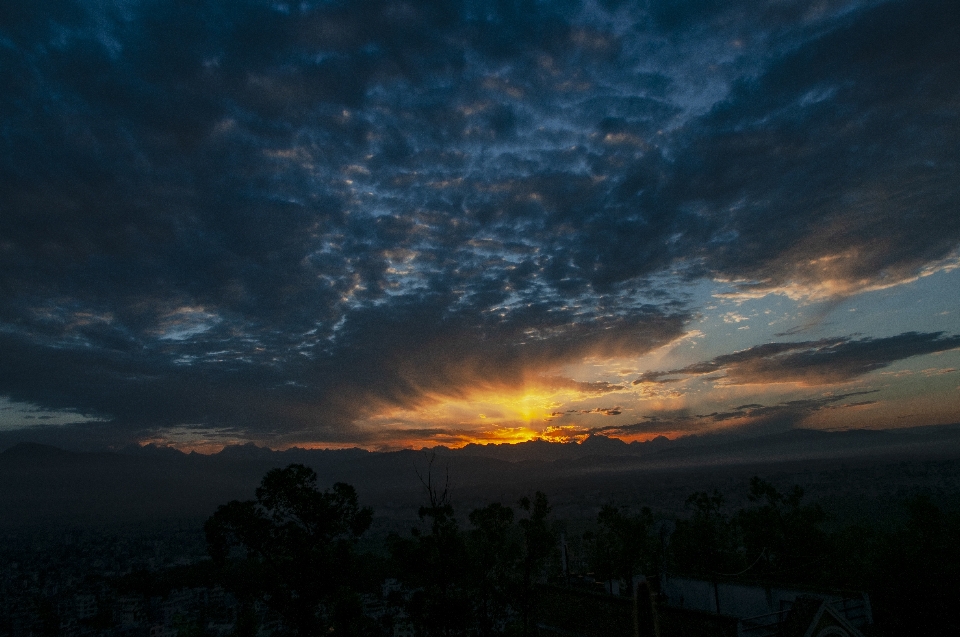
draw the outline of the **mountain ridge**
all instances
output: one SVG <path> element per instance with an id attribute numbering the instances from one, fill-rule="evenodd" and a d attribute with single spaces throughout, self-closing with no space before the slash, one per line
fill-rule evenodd
<path id="1" fill-rule="evenodd" d="M 483 494 L 575 490 L 598 481 L 633 485 L 658 472 L 707 472 L 726 467 L 776 466 L 824 461 L 888 462 L 911 458 L 960 459 L 960 424 L 938 427 L 888 431 L 840 431 L 793 430 L 754 437 L 720 435 L 631 443 L 597 436 L 585 444 L 534 441 L 512 445 L 472 445 L 459 450 L 442 447 L 380 452 L 359 449 L 315 450 L 296 448 L 279 451 L 248 444 L 228 447 L 216 454 L 205 455 L 152 446 L 105 452 L 77 452 L 35 443 L 20 443 L 0 453 L 0 528 L 33 524 L 99 524 L 106 519 L 120 522 L 178 518 L 203 519 L 228 500 L 250 498 L 266 470 L 298 462 L 313 467 L 323 488 L 340 481 L 354 484 L 364 501 L 374 506 L 380 516 L 412 516 L 424 493 L 421 478 L 431 471 L 449 476 L 460 494 L 479 502 Z"/>

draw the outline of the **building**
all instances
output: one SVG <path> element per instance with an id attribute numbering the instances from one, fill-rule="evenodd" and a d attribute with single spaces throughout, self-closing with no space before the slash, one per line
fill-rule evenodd
<path id="1" fill-rule="evenodd" d="M 863 637 L 861 630 L 872 623 L 872 613 L 867 594 L 802 590 L 780 587 L 729 582 L 718 582 L 680 577 L 661 578 L 660 582 L 650 583 L 641 577 L 634 580 L 633 595 L 615 595 L 596 587 L 545 585 L 539 591 L 537 626 L 542 637 Z"/>

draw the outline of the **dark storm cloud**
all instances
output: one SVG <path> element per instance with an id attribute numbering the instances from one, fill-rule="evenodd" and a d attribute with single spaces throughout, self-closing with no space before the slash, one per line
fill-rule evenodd
<path id="1" fill-rule="evenodd" d="M 906 358 L 945 351 L 960 347 L 960 336 L 937 333 L 906 332 L 892 337 L 855 339 L 848 337 L 799 342 L 767 343 L 674 370 L 646 372 L 634 381 L 634 385 L 675 382 L 681 377 L 710 375 L 729 384 L 763 384 L 783 382 L 795 382 L 807 385 L 818 385 L 847 382 Z"/>
<path id="2" fill-rule="evenodd" d="M 330 388 L 324 398 L 354 416 L 368 415 L 385 406 L 415 407 L 426 402 L 428 396 L 466 397 L 473 390 L 514 390 L 523 388 L 530 380 L 530 373 L 550 369 L 565 362 L 589 356 L 647 352 L 682 335 L 684 314 L 665 315 L 658 308 L 632 308 L 625 316 L 585 319 L 546 304 L 503 315 L 470 307 L 451 313 L 452 300 L 439 296 L 426 302 L 408 303 L 399 301 L 349 316 L 338 336 L 336 348 L 304 377 L 312 386 Z M 623 388 L 609 383 L 583 383 L 547 376 L 538 382 L 551 389 L 568 388 L 599 395 Z"/>
<path id="3" fill-rule="evenodd" d="M 626 390 L 625 386 L 605 381 L 598 381 L 590 382 L 580 381 L 559 377 L 544 378 L 544 384 L 552 389 L 572 389 L 578 392 L 586 394 L 602 395 L 607 393 Z"/>
<path id="4" fill-rule="evenodd" d="M 599 407 L 588 410 L 570 410 L 566 413 L 595 414 L 607 416 L 614 416 L 622 414 L 622 408 L 618 406 L 613 407 Z"/>
<path id="5" fill-rule="evenodd" d="M 956 3 L 894 2 L 861 9 L 856 2 L 780 2 L 528 3 L 362 1 L 325 3 L 209 2 L 191 3 L 6 3 L 0 14 L 0 396 L 105 417 L 128 431 L 187 422 L 232 427 L 253 437 L 310 432 L 329 440 L 356 437 L 350 422 L 385 406 L 417 406 L 433 396 L 462 396 L 473 388 L 506 388 L 580 357 L 643 353 L 679 336 L 693 311 L 673 285 L 681 277 L 741 278 L 767 289 L 830 274 L 842 291 L 903 278 L 947 255 L 960 241 L 957 180 L 958 26 Z M 600 395 L 618 387 L 597 385 L 578 389 Z"/>
<path id="6" fill-rule="evenodd" d="M 759 434 L 790 430 L 799 426 L 814 413 L 822 410 L 853 408 L 874 404 L 875 401 L 865 400 L 844 403 L 849 399 L 876 393 L 872 390 L 846 393 L 838 395 L 785 401 L 774 405 L 749 404 L 735 407 L 726 411 L 705 414 L 673 413 L 645 417 L 643 421 L 629 425 L 596 428 L 592 432 L 610 436 L 684 432 L 689 433 L 707 432 L 720 429 Z"/>
<path id="7" fill-rule="evenodd" d="M 956 125 L 960 107 L 960 9 L 955 2 L 888 3 L 852 13 L 834 30 L 778 58 L 758 76 L 736 82 L 728 98 L 692 126 L 677 165 L 682 181 L 698 199 L 702 214 L 713 220 L 713 238 L 703 253 L 710 268 L 721 277 L 750 282 L 761 289 L 792 283 L 811 286 L 830 282 L 841 293 L 913 277 L 923 266 L 954 253 L 960 238 L 960 128 Z"/>
<path id="8" fill-rule="evenodd" d="M 615 352 L 646 352 L 681 335 L 684 315 L 665 315 L 655 308 L 633 310 L 629 316 L 578 323 L 574 314 L 527 310 L 522 317 L 506 320 L 497 316 L 485 324 L 472 309 L 450 317 L 448 298 L 412 303 L 395 303 L 381 309 L 357 310 L 349 316 L 329 352 L 285 360 L 268 350 L 251 352 L 236 336 L 225 332 L 217 342 L 210 336 L 192 348 L 160 342 L 154 345 L 117 349 L 83 339 L 80 347 L 38 346 L 34 339 L 7 335 L 0 339 L 4 362 L 0 372 L 0 381 L 14 400 L 78 409 L 85 414 L 115 418 L 118 429 L 141 432 L 153 427 L 200 422 L 268 436 L 306 435 L 320 431 L 327 440 L 357 439 L 348 423 L 385 407 L 414 407 L 429 402 L 428 396 L 463 396 L 476 389 L 514 389 L 523 387 L 530 373 L 588 355 Z M 543 384 L 600 394 L 623 389 L 606 383 L 580 383 L 561 378 L 544 378 Z"/>

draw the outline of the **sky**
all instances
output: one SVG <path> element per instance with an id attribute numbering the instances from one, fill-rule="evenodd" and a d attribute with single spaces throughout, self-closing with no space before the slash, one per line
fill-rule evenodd
<path id="1" fill-rule="evenodd" d="M 38 0 L 0 5 L 0 446 L 31 439 L 74 449 L 108 449 L 148 443 L 205 451 L 247 442 L 270 446 L 397 448 L 531 440 L 580 440 L 592 433 L 633 440 L 724 432 L 760 435 L 795 429 L 891 428 L 960 422 L 960 3 L 945 1 L 770 0 L 404 1 L 263 2 L 256 0 Z"/>

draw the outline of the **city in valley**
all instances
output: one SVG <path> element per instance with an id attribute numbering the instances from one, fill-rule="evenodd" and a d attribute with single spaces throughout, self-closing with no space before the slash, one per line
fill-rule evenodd
<path id="1" fill-rule="evenodd" d="M 633 443 L 598 437 L 579 443 L 529 443 L 385 452 L 292 449 L 280 452 L 250 445 L 228 447 L 211 456 L 150 447 L 107 453 L 71 452 L 24 442 L 0 454 L 0 505 L 3 509 L 2 629 L 13 635 L 195 635 L 276 634 L 329 630 L 370 635 L 430 634 L 434 631 L 551 634 L 577 625 L 583 634 L 673 634 L 698 627 L 711 633 L 776 634 L 792 607 L 822 600 L 852 628 L 868 635 L 937 625 L 960 567 L 955 538 L 960 526 L 960 428 L 948 426 L 881 432 L 826 433 L 807 431 L 763 437 Z M 255 547 L 241 517 L 225 516 L 230 506 L 257 501 L 271 514 L 267 477 L 300 472 L 312 494 L 331 496 L 333 481 L 345 478 L 349 497 L 331 510 L 317 500 L 309 510 L 290 500 L 271 537 L 286 537 L 281 545 Z M 305 579 L 320 582 L 309 626 L 297 626 L 288 595 L 304 585 L 302 565 L 317 561 Z M 324 534 L 318 555 L 283 535 L 290 522 L 298 531 Z M 334 517 L 348 510 L 355 529 L 335 528 Z M 633 600 L 642 592 L 651 610 L 638 616 Z M 260 567 L 286 574 L 278 582 L 257 571 Z M 349 549 L 337 556 L 326 551 L 340 542 Z M 218 542 L 239 543 L 224 555 Z"/>
<path id="2" fill-rule="evenodd" d="M 960 633 L 960 215 L 960 4 L 953 0 L 450 0 L 47 0 L 0 2 L 0 637 L 376 636 L 383 637 L 877 637 Z"/>

